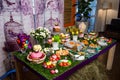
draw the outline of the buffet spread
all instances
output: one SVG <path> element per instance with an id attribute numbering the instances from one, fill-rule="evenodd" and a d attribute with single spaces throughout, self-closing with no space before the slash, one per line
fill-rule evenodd
<path id="1" fill-rule="evenodd" d="M 37 44 L 33 45 L 30 43 L 28 38 L 24 37 L 20 38 L 20 36 L 17 40 L 18 45 L 19 44 L 21 49 L 22 49 L 22 52 L 15 52 L 15 55 L 23 61 L 32 68 L 43 76 L 47 79 L 52 79 L 62 74 L 73 67 L 85 60 L 88 59 L 94 55 L 97 54 L 103 49 L 114 41 L 115 40 L 111 39 L 102 36 L 100 37 L 99 38 L 98 33 L 92 32 L 85 34 L 76 32 L 76 34 L 72 32 L 72 34 L 67 33 L 63 33 L 55 34 L 51 36 L 48 37 L 48 36 L 50 33 L 47 29 L 45 31 L 41 31 L 44 32 L 48 35 L 47 36 L 43 33 L 41 34 L 43 35 L 35 34 L 35 32 L 32 32 L 32 36 L 39 41 Z M 42 41 L 40 37 L 39 39 L 38 36 L 43 38 L 44 36 L 44 38 Z M 23 44 L 20 43 L 22 40 L 20 39 L 23 39 L 23 42 L 22 42 Z M 44 28 L 39 28 L 40 30 Z M 40 33 L 39 31 L 36 33 Z M 71 35 L 74 34 L 76 35 Z M 57 31 L 59 31 L 58 29 Z M 24 49 L 24 53 L 23 51 Z"/>

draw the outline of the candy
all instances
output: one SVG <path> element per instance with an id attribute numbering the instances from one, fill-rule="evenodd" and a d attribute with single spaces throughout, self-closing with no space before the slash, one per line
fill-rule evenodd
<path id="1" fill-rule="evenodd" d="M 55 70 L 51 70 L 50 72 L 51 74 L 55 74 Z"/>
<path id="2" fill-rule="evenodd" d="M 58 73 L 58 69 L 55 69 L 55 72 Z"/>
<path id="3" fill-rule="evenodd" d="M 58 73 L 58 69 L 54 69 L 56 70 L 50 70 L 50 73 L 53 74 Z"/>
<path id="4" fill-rule="evenodd" d="M 30 39 L 30 36 L 24 33 L 20 33 L 19 35 L 18 33 L 17 39 L 18 40 L 16 40 L 18 44 L 20 47 L 20 48 L 25 49 L 29 48 L 30 50 L 32 47 L 32 46 L 29 39 Z"/>

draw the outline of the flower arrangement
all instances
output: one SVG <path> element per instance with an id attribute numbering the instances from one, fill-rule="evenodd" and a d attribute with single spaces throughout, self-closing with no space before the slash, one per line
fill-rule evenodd
<path id="1" fill-rule="evenodd" d="M 52 38 L 52 42 L 59 42 L 60 43 L 61 42 L 60 35 L 58 34 L 54 35 Z"/>
<path id="2" fill-rule="evenodd" d="M 33 48 L 32 47 L 32 45 L 30 41 L 30 36 L 24 33 L 21 33 L 17 35 L 17 41 L 16 39 L 17 43 L 22 50 L 29 49 Z"/>
<path id="3" fill-rule="evenodd" d="M 48 42 L 50 43 L 48 44 L 52 44 L 53 48 L 53 50 L 58 50 L 59 48 L 59 44 L 61 41 L 60 35 L 58 34 L 56 34 L 52 36 L 50 41 L 50 38 Z"/>
<path id="4" fill-rule="evenodd" d="M 66 28 L 66 32 L 70 33 L 72 35 L 78 35 L 80 31 L 78 27 L 74 26 L 70 26 Z"/>
<path id="5" fill-rule="evenodd" d="M 51 33 L 49 30 L 49 29 L 42 27 L 38 27 L 37 29 L 32 31 L 31 34 L 34 38 L 35 39 L 40 43 L 42 43 L 44 39 L 45 39 L 49 37 Z"/>

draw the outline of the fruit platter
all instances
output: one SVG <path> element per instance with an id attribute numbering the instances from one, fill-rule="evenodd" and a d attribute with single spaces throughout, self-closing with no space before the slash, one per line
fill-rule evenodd
<path id="1" fill-rule="evenodd" d="M 70 60 L 59 60 L 58 63 L 59 66 L 63 67 L 67 67 L 71 65 L 72 64 Z"/>

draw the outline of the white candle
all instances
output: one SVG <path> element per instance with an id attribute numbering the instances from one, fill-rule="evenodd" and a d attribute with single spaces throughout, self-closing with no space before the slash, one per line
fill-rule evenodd
<path id="1" fill-rule="evenodd" d="M 35 1 L 33 0 L 32 1 L 32 5 L 34 8 L 35 5 Z"/>
<path id="2" fill-rule="evenodd" d="M 35 14 L 35 2 L 36 1 L 32 0 L 32 4 L 33 14 Z"/>
<path id="3" fill-rule="evenodd" d="M 33 14 L 35 14 L 35 8 L 33 6 Z"/>

